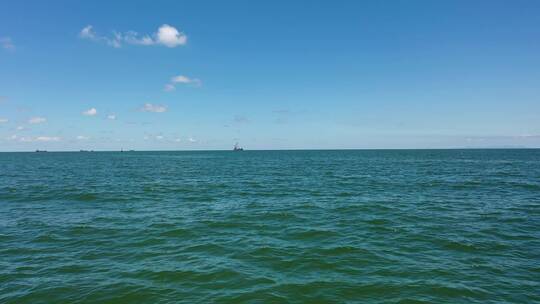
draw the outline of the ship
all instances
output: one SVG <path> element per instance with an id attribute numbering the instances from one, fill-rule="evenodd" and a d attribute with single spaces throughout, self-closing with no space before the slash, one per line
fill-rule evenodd
<path id="1" fill-rule="evenodd" d="M 244 149 L 239 146 L 237 142 L 234 146 L 233 151 L 237 152 L 239 151 L 243 151 Z"/>

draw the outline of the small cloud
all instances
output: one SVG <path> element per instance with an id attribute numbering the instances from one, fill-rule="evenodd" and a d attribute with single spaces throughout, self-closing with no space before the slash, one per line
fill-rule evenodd
<path id="1" fill-rule="evenodd" d="M 157 32 L 152 35 L 145 34 L 141 35 L 135 31 L 119 32 L 115 32 L 110 36 L 101 36 L 95 32 L 92 25 L 88 25 L 79 32 L 79 38 L 86 39 L 96 42 L 101 42 L 115 48 L 120 48 L 124 43 L 126 44 L 146 46 L 157 45 L 163 45 L 172 48 L 181 45 L 185 45 L 187 42 L 187 36 L 182 32 L 170 25 L 164 24 L 158 28 Z"/>
<path id="2" fill-rule="evenodd" d="M 7 123 L 10 121 L 8 119 L 4 118 L 0 118 L 0 123 Z"/>
<path id="3" fill-rule="evenodd" d="M 9 37 L 4 37 L 0 38 L 0 46 L 4 49 L 11 51 L 13 51 L 15 50 L 15 46 L 11 38 Z"/>
<path id="4" fill-rule="evenodd" d="M 36 141 L 45 142 L 53 142 L 60 141 L 60 137 L 56 137 L 42 136 L 38 136 L 40 137 L 36 137 Z"/>
<path id="5" fill-rule="evenodd" d="M 140 122 L 128 121 L 126 122 L 125 123 L 125 124 L 129 125 L 144 126 L 151 125 L 154 123 L 150 122 Z"/>
<path id="6" fill-rule="evenodd" d="M 181 84 L 190 85 L 195 87 L 199 87 L 202 86 L 202 82 L 200 79 L 196 78 L 190 78 L 186 76 L 182 75 L 178 75 L 171 78 L 170 83 L 166 84 L 164 90 L 167 91 L 171 91 L 175 90 L 175 85 L 177 84 Z"/>
<path id="7" fill-rule="evenodd" d="M 39 124 L 44 123 L 46 122 L 46 118 L 40 117 L 33 117 L 28 120 L 29 125 L 30 124 Z"/>
<path id="8" fill-rule="evenodd" d="M 22 126 L 18 126 L 17 125 L 16 130 L 21 131 L 27 128 L 25 128 L 25 127 L 21 125 Z"/>
<path id="9" fill-rule="evenodd" d="M 178 31 L 176 28 L 166 24 L 163 24 L 158 30 L 156 34 L 156 42 L 157 42 L 171 48 L 180 45 L 185 45 L 187 42 L 187 36 L 183 33 Z"/>
<path id="10" fill-rule="evenodd" d="M 95 108 L 91 108 L 87 110 L 82 112 L 83 115 L 88 116 L 95 116 L 97 114 L 97 110 Z"/>
<path id="11" fill-rule="evenodd" d="M 139 37 L 138 33 L 134 31 L 129 31 L 125 33 L 121 33 L 115 32 L 114 35 L 115 37 L 114 41 L 115 41 L 120 45 L 121 41 L 125 42 L 129 44 L 140 45 L 145 45 L 145 46 L 154 44 L 155 43 L 152 39 L 152 38 L 147 35 L 141 36 L 143 37 Z"/>
<path id="12" fill-rule="evenodd" d="M 79 140 L 88 140 L 89 138 L 89 137 L 81 135 L 76 136 L 76 139 Z"/>
<path id="13" fill-rule="evenodd" d="M 141 109 L 141 111 L 147 112 L 162 113 L 167 111 L 167 110 L 166 106 L 159 105 L 155 105 L 150 103 L 146 103 Z"/>
<path id="14" fill-rule="evenodd" d="M 194 139 L 195 138 L 189 137 L 188 140 L 190 143 L 195 143 L 198 141 Z"/>
<path id="15" fill-rule="evenodd" d="M 176 76 L 172 78 L 171 77 L 171 82 L 176 83 L 190 83 L 191 81 L 188 77 L 181 75 L 177 76 Z"/>
<path id="16" fill-rule="evenodd" d="M 94 31 L 93 30 L 93 26 L 89 25 L 85 27 L 80 31 L 79 35 L 81 38 L 94 39 L 96 38 L 96 35 Z"/>
<path id="17" fill-rule="evenodd" d="M 142 138 L 145 140 L 154 140 L 158 141 L 165 140 L 166 138 L 165 136 L 160 133 L 156 134 L 147 134 Z"/>
<path id="18" fill-rule="evenodd" d="M 236 115 L 234 118 L 234 122 L 237 123 L 248 123 L 251 121 L 248 118 L 242 115 Z"/>
<path id="19" fill-rule="evenodd" d="M 202 81 L 200 79 L 196 78 L 190 78 L 186 76 L 182 75 L 180 75 L 173 77 L 171 80 L 172 83 L 191 84 L 198 86 L 202 85 Z"/>
<path id="20" fill-rule="evenodd" d="M 169 92 L 173 91 L 175 90 L 175 86 L 172 84 L 166 84 L 164 87 L 164 91 Z"/>
<path id="21" fill-rule="evenodd" d="M 182 141 L 181 138 L 177 138 L 173 140 L 176 142 L 181 142 Z"/>
<path id="22" fill-rule="evenodd" d="M 20 137 L 16 135 L 11 135 L 8 139 L 21 142 L 56 142 L 61 140 L 61 138 L 60 137 L 52 136 L 48 136 L 28 137 Z"/>
<path id="23" fill-rule="evenodd" d="M 20 142 L 34 142 L 38 140 L 36 138 L 28 137 L 19 137 L 17 140 Z"/>
<path id="24" fill-rule="evenodd" d="M 115 114 L 111 114 L 107 116 L 107 119 L 112 120 L 116 120 L 116 115 Z"/>
<path id="25" fill-rule="evenodd" d="M 97 42 L 103 42 L 112 47 L 117 48 L 121 47 L 120 43 L 117 39 L 113 38 L 112 39 L 107 37 L 101 36 L 99 36 L 93 29 L 93 25 L 89 25 L 85 27 L 79 32 L 79 37 L 83 39 L 86 39 Z"/>
<path id="26" fill-rule="evenodd" d="M 516 136 L 516 138 L 540 138 L 540 135 L 534 134 L 529 134 L 525 133 L 527 134 L 521 134 Z"/>
<path id="27" fill-rule="evenodd" d="M 108 45 L 113 47 L 114 48 L 119 48 L 121 47 L 121 43 L 117 40 L 116 39 L 112 40 L 108 40 L 108 38 L 106 41 Z"/>

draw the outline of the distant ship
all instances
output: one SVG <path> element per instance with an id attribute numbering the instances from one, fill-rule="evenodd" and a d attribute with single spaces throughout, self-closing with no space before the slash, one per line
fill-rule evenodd
<path id="1" fill-rule="evenodd" d="M 44 152 L 48 152 L 45 150 L 37 150 L 35 152 L 41 153 Z"/>
<path id="2" fill-rule="evenodd" d="M 239 146 L 237 142 L 234 146 L 233 151 L 239 152 L 237 151 L 243 151 L 244 149 Z"/>

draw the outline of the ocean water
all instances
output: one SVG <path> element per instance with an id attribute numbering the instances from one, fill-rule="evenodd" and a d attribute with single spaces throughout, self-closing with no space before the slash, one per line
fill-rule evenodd
<path id="1" fill-rule="evenodd" d="M 540 150 L 364 150 L 360 151 L 131 152 L 61 153 L 0 153 L 0 303 L 540 303 Z"/>

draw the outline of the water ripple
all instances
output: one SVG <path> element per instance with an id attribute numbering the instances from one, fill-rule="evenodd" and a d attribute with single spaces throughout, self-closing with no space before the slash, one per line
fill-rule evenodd
<path id="1" fill-rule="evenodd" d="M 111 153 L 0 153 L 0 303 L 529 303 L 540 302 L 540 150 L 404 150 L 400 151 L 340 151 L 150 152 Z"/>

